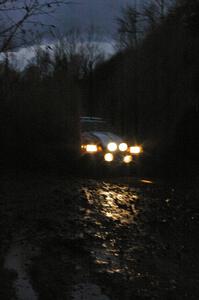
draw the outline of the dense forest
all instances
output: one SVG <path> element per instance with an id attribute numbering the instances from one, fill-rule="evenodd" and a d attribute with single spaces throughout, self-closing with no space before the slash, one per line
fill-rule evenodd
<path id="1" fill-rule="evenodd" d="M 161 6 L 157 15 L 157 7 L 152 6 L 148 7 L 141 13 L 133 7 L 128 6 L 124 9 L 118 22 L 118 52 L 110 59 L 102 62 L 103 56 L 96 47 L 87 46 L 87 51 L 76 51 L 74 46 L 69 45 L 69 39 L 57 46 L 52 58 L 49 48 L 43 49 L 38 47 L 35 61 L 26 66 L 25 70 L 17 70 L 10 63 L 8 56 L 4 51 L 5 60 L 0 63 L 0 103 L 1 109 L 0 128 L 3 153 L 2 157 L 8 161 L 12 158 L 18 164 L 36 161 L 62 161 L 73 154 L 78 155 L 79 143 L 79 115 L 91 115 L 104 117 L 124 136 L 131 140 L 135 140 L 143 143 L 146 153 L 153 156 L 158 160 L 165 161 L 172 157 L 174 163 L 177 157 L 180 164 L 185 158 L 189 158 L 188 163 L 198 161 L 199 145 L 198 139 L 199 121 L 198 115 L 199 83 L 199 29 L 199 1 L 182 1 L 177 2 L 166 10 Z"/>
<path id="2" fill-rule="evenodd" d="M 135 36 L 133 42 L 127 36 L 125 48 L 110 60 L 97 68 L 94 78 L 94 98 L 96 102 L 96 111 L 106 115 L 121 132 L 129 138 L 136 139 L 142 142 L 148 151 L 159 160 L 170 160 L 171 164 L 177 160 L 179 164 L 194 164 L 198 161 L 199 145 L 199 114 L 198 110 L 199 98 L 198 82 L 199 74 L 199 59 L 198 55 L 199 43 L 198 19 L 199 15 L 199 1 L 183 1 L 171 8 L 166 16 L 148 28 L 144 36 L 140 38 Z M 128 19 L 131 8 L 127 8 L 123 20 L 128 30 Z M 136 18 L 133 14 L 130 18 Z"/>
<path id="3" fill-rule="evenodd" d="M 61 160 L 64 156 L 64 151 L 68 150 L 68 155 L 71 150 L 70 145 L 79 143 L 79 133 L 77 127 L 79 117 L 78 104 L 79 98 L 78 87 L 73 77 L 73 71 L 69 70 L 71 66 L 62 58 L 60 61 L 58 58 L 53 67 L 48 59 L 47 52 L 38 54 L 36 65 L 30 65 L 22 72 L 18 72 L 9 67 L 9 64 L 2 64 L 1 77 L 1 139 L 3 142 L 4 154 L 9 160 L 13 158 L 16 163 L 27 162 L 44 162 L 48 160 L 54 163 L 57 159 Z"/>

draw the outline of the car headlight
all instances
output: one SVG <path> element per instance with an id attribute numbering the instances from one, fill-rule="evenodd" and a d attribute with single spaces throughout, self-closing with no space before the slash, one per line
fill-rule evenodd
<path id="1" fill-rule="evenodd" d="M 120 143 L 119 146 L 119 150 L 123 152 L 127 150 L 128 149 L 128 145 L 125 143 Z"/>
<path id="2" fill-rule="evenodd" d="M 107 147 L 109 151 L 113 152 L 117 150 L 117 144 L 113 142 L 112 142 L 108 144 Z"/>
<path id="3" fill-rule="evenodd" d="M 114 157 L 112 153 L 106 153 L 104 156 L 104 160 L 108 162 L 110 162 L 114 160 Z"/>
<path id="4" fill-rule="evenodd" d="M 131 155 L 128 155 L 124 156 L 123 160 L 125 163 L 129 163 L 132 162 L 132 156 Z"/>
<path id="5" fill-rule="evenodd" d="M 135 154 L 140 154 L 142 150 L 142 147 L 138 146 L 134 146 L 130 147 L 130 153 Z"/>
<path id="6" fill-rule="evenodd" d="M 97 152 L 98 148 L 97 150 L 97 145 L 92 144 L 88 144 L 87 146 L 86 144 L 86 152 L 91 152 L 89 153 Z"/>

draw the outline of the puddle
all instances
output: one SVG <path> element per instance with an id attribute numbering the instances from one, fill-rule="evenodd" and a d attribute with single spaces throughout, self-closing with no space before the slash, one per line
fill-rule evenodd
<path id="1" fill-rule="evenodd" d="M 14 243 L 10 248 L 5 259 L 4 266 L 5 268 L 9 270 L 14 271 L 17 273 L 17 277 L 15 281 L 14 282 L 14 287 L 16 291 L 17 299 L 20 300 L 35 300 L 39 299 L 33 288 L 26 272 L 26 268 L 25 267 L 28 262 L 25 253 L 23 246 L 19 243 Z"/>
<path id="2" fill-rule="evenodd" d="M 139 212 L 135 207 L 135 203 L 139 200 L 137 193 L 130 191 L 127 186 L 120 187 L 115 185 L 105 184 L 104 182 L 103 186 L 96 187 L 92 190 L 84 187 L 83 191 L 89 204 L 94 206 L 99 212 L 107 218 L 113 221 L 118 221 L 122 225 L 129 225 L 133 223 Z M 85 215 L 85 219 L 91 219 L 94 217 L 87 213 Z"/>
<path id="3" fill-rule="evenodd" d="M 101 289 L 100 287 L 94 284 L 90 283 L 82 283 L 74 286 L 74 289 L 72 293 L 72 299 L 75 300 L 111 300 L 106 295 L 102 294 Z"/>

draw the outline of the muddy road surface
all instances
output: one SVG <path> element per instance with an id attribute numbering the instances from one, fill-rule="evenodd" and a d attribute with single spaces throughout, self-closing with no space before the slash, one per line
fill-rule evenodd
<path id="1" fill-rule="evenodd" d="M 164 183 L 144 178 L 118 178 L 102 180 L 84 179 L 64 175 L 20 173 L 9 172 L 2 177 L 2 187 L 0 195 L 0 234 L 1 240 L 0 251 L 0 299 L 41 300 L 137 300 L 153 299 L 164 300 L 199 299 L 199 243 L 198 239 L 199 225 L 199 187 L 196 181 L 190 186 Z"/>

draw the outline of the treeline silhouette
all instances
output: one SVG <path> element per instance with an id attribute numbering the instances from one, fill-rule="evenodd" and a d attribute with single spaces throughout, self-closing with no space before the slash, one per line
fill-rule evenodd
<path id="1" fill-rule="evenodd" d="M 179 1 L 180 3 L 171 9 L 165 17 L 157 24 L 148 30 L 144 37 L 134 45 L 130 45 L 117 54 L 109 61 L 98 67 L 95 73 L 93 87 L 96 112 L 110 118 L 113 124 L 121 133 L 129 138 L 143 143 L 146 151 L 145 155 L 148 159 L 149 169 L 155 164 L 161 170 L 166 166 L 172 172 L 182 172 L 186 174 L 186 170 L 199 170 L 199 51 L 199 1 Z"/>
<path id="2" fill-rule="evenodd" d="M 76 150 L 79 146 L 79 132 L 78 128 L 79 116 L 79 90 L 72 65 L 67 61 L 66 57 L 57 57 L 53 63 L 46 51 L 37 54 L 37 62 L 29 65 L 21 72 L 15 70 L 10 66 L 8 60 L 1 64 L 1 85 L 0 89 L 1 99 L 1 138 L 3 154 L 1 157 L 6 163 L 13 162 L 19 165 L 31 166 L 54 165 L 58 163 L 65 163 L 77 155 Z"/>

